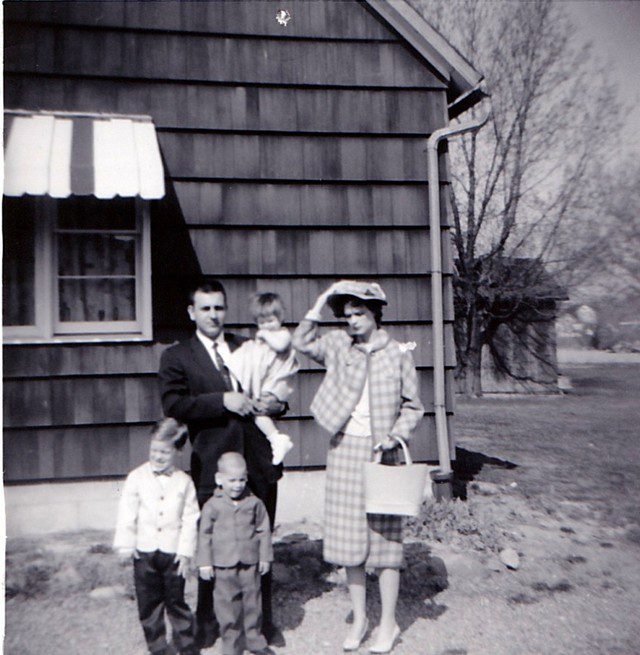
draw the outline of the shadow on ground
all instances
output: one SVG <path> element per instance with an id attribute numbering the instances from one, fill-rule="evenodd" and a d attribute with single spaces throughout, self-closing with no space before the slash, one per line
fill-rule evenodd
<path id="1" fill-rule="evenodd" d="M 518 465 L 510 461 L 488 456 L 478 452 L 470 451 L 460 447 L 456 447 L 456 459 L 453 463 L 453 468 L 454 473 L 453 482 L 453 495 L 456 499 L 467 500 L 467 484 L 475 479 L 484 467 L 492 467 L 498 469 L 505 469 L 510 470 L 518 467 Z"/>
<path id="2" fill-rule="evenodd" d="M 334 590 L 337 585 L 343 585 L 344 593 L 347 593 L 344 576 L 336 566 L 326 563 L 322 558 L 322 541 L 309 539 L 303 532 L 286 536 L 274 546 L 274 598 L 286 598 L 281 607 L 274 607 L 275 621 L 285 630 L 293 630 L 303 622 L 305 604 L 312 599 Z M 431 555 L 429 548 L 423 543 L 405 544 L 406 565 L 402 573 L 398 612 L 400 626 L 403 631 L 419 618 L 436 619 L 446 611 L 446 606 L 437 604 L 434 597 L 449 586 L 446 567 L 442 559 Z M 380 617 L 380 602 L 377 575 L 373 574 L 367 575 L 367 612 L 372 626 L 378 625 Z M 345 623 L 349 623 L 352 619 L 350 614 L 345 617 Z"/>
<path id="3" fill-rule="evenodd" d="M 286 610 L 276 604 L 274 608 L 275 622 L 284 630 L 294 629 L 302 623 L 304 616 L 304 607 L 307 602 L 333 589 L 335 585 L 326 580 L 335 568 L 322 560 L 322 540 L 311 540 L 305 533 L 294 533 L 284 537 L 274 545 L 273 581 L 273 599 L 287 598 L 283 605 Z"/>

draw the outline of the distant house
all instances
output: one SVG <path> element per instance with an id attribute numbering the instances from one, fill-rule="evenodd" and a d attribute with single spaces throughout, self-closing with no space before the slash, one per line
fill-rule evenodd
<path id="1" fill-rule="evenodd" d="M 558 303 L 568 299 L 567 291 L 553 279 L 539 260 L 526 258 L 501 258 L 493 261 L 491 275 L 495 280 L 496 290 L 489 310 L 493 317 L 489 324 L 482 354 L 481 386 L 484 393 L 549 393 L 558 391 L 556 320 L 558 315 Z"/>
<path id="2" fill-rule="evenodd" d="M 356 277 L 379 281 L 391 299 L 384 319 L 395 338 L 413 341 L 427 415 L 416 437 L 415 455 L 421 459 L 436 457 L 433 418 L 426 137 L 478 101 L 481 75 L 403 1 L 380 1 L 53 2 L 20 0 L 4 2 L 5 83 L 4 308 L 4 466 L 6 483 L 117 478 L 145 458 L 148 427 L 161 415 L 156 376 L 161 350 L 190 331 L 183 294 L 187 278 L 200 273 L 220 278 L 228 288 L 230 328 L 250 333 L 246 298 L 254 290 L 276 290 L 286 299 L 288 325 L 295 326 L 319 291 L 337 278 Z M 287 462 L 291 468 L 323 466 L 328 443 L 309 415 L 309 404 L 322 372 L 305 360 L 285 426 L 298 445 Z M 444 261 L 448 408 L 452 410 L 454 352 L 450 253 Z M 450 183 L 444 150 L 441 159 L 441 189 Z M 280 10 L 288 11 L 290 21 L 275 20 Z M 443 202 L 442 231 L 450 229 Z"/>

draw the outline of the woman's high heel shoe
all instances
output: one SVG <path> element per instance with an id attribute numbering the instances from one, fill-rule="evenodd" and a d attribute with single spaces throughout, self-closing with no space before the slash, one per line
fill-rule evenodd
<path id="1" fill-rule="evenodd" d="M 368 618 L 365 620 L 362 631 L 357 638 L 347 637 L 343 644 L 343 650 L 347 652 L 352 651 L 356 651 L 360 646 L 368 630 L 369 624 Z"/>
<path id="2" fill-rule="evenodd" d="M 377 654 L 385 653 L 389 653 L 393 648 L 397 639 L 398 639 L 401 633 L 400 628 L 396 625 L 393 631 L 390 639 L 383 642 L 378 637 L 375 643 L 369 648 L 369 652 Z"/>

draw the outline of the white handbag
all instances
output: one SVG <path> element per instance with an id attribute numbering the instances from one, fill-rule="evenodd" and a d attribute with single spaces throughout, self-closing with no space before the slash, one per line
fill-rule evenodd
<path id="1" fill-rule="evenodd" d="M 376 451 L 376 461 L 364 463 L 365 501 L 366 513 L 413 516 L 418 515 L 423 499 L 426 481 L 429 473 L 429 467 L 425 464 L 413 464 L 406 442 L 402 438 L 395 437 L 400 443 L 404 454 L 405 464 L 394 466 L 381 464 L 382 451 Z"/>

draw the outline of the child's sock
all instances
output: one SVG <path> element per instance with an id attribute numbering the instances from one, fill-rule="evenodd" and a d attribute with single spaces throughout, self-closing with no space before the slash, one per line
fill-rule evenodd
<path id="1" fill-rule="evenodd" d="M 272 463 L 275 465 L 280 464 L 283 460 L 285 456 L 293 447 L 293 442 L 289 436 L 279 431 L 274 431 L 267 436 L 272 448 L 273 456 Z"/>

